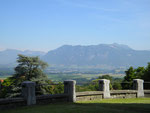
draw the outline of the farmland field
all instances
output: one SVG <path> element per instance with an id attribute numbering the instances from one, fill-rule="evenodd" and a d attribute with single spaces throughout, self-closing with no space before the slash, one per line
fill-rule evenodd
<path id="1" fill-rule="evenodd" d="M 48 76 L 48 79 L 52 80 L 54 82 L 63 82 L 65 80 L 76 80 L 78 84 L 79 82 L 79 84 L 82 83 L 86 83 L 95 79 L 99 77 L 100 76 L 105 75 L 103 74 L 79 74 L 81 73 L 75 74 L 70 74 L 59 73 L 55 74 L 50 74 L 46 75 Z M 122 78 L 125 76 L 122 74 L 108 74 L 111 76 L 117 78 Z M 10 76 L 8 76 L 8 74 L 7 76 L 0 76 L 0 79 L 5 79 Z"/>
<path id="2" fill-rule="evenodd" d="M 49 73 L 48 78 L 54 81 L 63 81 L 67 79 L 87 79 L 88 80 L 95 79 L 100 76 L 105 75 L 103 74 L 50 74 Z M 108 74 L 113 77 L 120 78 L 124 77 L 124 75 L 122 74 Z"/>
<path id="3" fill-rule="evenodd" d="M 11 77 L 7 75 L 8 76 L 0 76 L 0 79 L 6 79 L 7 77 Z"/>

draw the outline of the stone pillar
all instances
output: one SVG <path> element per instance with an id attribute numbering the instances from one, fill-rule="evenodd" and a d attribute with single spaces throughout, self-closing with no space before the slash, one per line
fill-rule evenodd
<path id="1" fill-rule="evenodd" d="M 102 91 L 103 91 L 103 98 L 110 98 L 110 87 L 109 89 L 110 80 L 105 79 L 101 79 L 100 81 L 99 79 L 99 90 Z"/>
<path id="2" fill-rule="evenodd" d="M 144 81 L 141 79 L 134 79 L 133 82 L 133 89 L 136 90 L 137 90 L 137 97 L 144 97 L 143 83 Z"/>
<path id="3" fill-rule="evenodd" d="M 35 91 L 35 84 L 36 86 L 35 82 L 28 81 L 24 81 L 22 84 L 22 94 L 23 98 L 27 101 L 27 105 L 32 105 L 36 104 L 36 100 Z"/>
<path id="4" fill-rule="evenodd" d="M 71 102 L 75 102 L 76 100 L 76 94 L 75 89 L 76 81 L 74 80 L 67 80 L 65 81 L 64 82 L 64 93 L 67 94 L 68 94 L 68 101 Z"/>

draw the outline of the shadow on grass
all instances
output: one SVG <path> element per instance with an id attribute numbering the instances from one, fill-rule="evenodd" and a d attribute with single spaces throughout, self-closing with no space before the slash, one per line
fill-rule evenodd
<path id="1" fill-rule="evenodd" d="M 14 109 L 4 110 L 1 112 L 6 113 L 150 113 L 150 104 L 128 104 L 108 103 L 55 103 L 53 104 L 45 105 L 41 105 L 27 106 L 15 108 Z"/>
<path id="2" fill-rule="evenodd" d="M 124 104 L 118 103 L 76 103 L 76 105 L 82 107 L 82 106 L 88 109 L 89 113 L 150 113 L 150 104 L 140 104 L 134 103 L 136 104 L 132 103 L 131 104 L 127 103 L 122 103 Z"/>

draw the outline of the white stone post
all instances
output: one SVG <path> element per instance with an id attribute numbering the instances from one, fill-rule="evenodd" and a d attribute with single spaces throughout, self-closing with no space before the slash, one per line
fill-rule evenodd
<path id="1" fill-rule="evenodd" d="M 103 98 L 110 98 L 110 87 L 109 89 L 110 80 L 105 79 L 101 79 L 100 81 L 99 79 L 99 90 L 102 91 L 103 91 Z"/>
<path id="2" fill-rule="evenodd" d="M 32 105 L 36 104 L 36 100 L 35 91 L 35 84 L 36 86 L 35 82 L 28 81 L 24 81 L 22 84 L 22 94 L 23 98 L 27 101 L 27 105 Z"/>
<path id="3" fill-rule="evenodd" d="M 65 81 L 64 82 L 64 93 L 67 94 L 68 94 L 68 101 L 71 102 L 75 102 L 76 100 L 76 94 L 75 89 L 76 81 L 74 80 L 67 80 Z"/>
<path id="4" fill-rule="evenodd" d="M 141 79 L 134 79 L 133 82 L 133 89 L 136 90 L 137 90 L 137 97 L 144 97 L 143 83 L 145 81 Z"/>

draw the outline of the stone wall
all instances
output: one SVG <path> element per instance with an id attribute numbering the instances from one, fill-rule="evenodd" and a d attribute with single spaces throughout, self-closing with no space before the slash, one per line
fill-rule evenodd
<path id="1" fill-rule="evenodd" d="M 112 90 L 111 93 L 111 98 L 137 98 L 137 91 L 135 90 Z"/>
<path id="2" fill-rule="evenodd" d="M 51 95 L 41 95 L 36 97 L 36 101 L 37 103 L 35 104 L 46 104 L 56 102 L 67 102 L 68 98 L 68 95 L 66 94 L 55 94 Z"/>
<path id="3" fill-rule="evenodd" d="M 101 99 L 103 98 L 103 91 L 87 91 L 83 92 L 76 92 L 76 99 L 77 101 L 88 100 Z"/>
<path id="4" fill-rule="evenodd" d="M 144 97 L 150 98 L 150 90 L 144 90 Z"/>
<path id="5" fill-rule="evenodd" d="M 53 94 L 45 95 L 35 96 L 35 83 L 31 82 L 23 82 L 22 85 L 22 97 L 18 98 L 4 99 L 0 99 L 0 109 L 6 108 L 11 106 L 12 107 L 26 105 L 41 104 L 45 104 L 53 102 L 72 102 L 86 100 L 91 100 L 107 98 L 133 98 L 146 97 L 150 97 L 150 90 L 143 90 L 143 81 L 138 79 L 134 80 L 134 89 L 132 90 L 109 90 L 109 85 L 110 81 L 108 80 L 103 79 L 99 81 L 99 91 L 94 91 L 76 92 L 75 89 L 76 81 L 72 80 L 70 80 L 64 81 L 64 93 L 62 94 L 57 94 L 51 95 Z"/>
<path id="6" fill-rule="evenodd" d="M 76 94 L 76 98 L 78 99 L 75 99 L 79 101 L 84 100 L 92 100 L 96 99 L 109 98 L 133 98 L 146 97 L 150 97 L 150 90 L 145 90 L 144 92 L 143 87 L 143 83 L 144 81 L 140 79 L 134 79 L 133 82 L 133 90 L 114 90 L 110 91 L 109 85 L 110 81 L 105 79 L 101 79 L 99 82 L 99 91 L 95 91 L 81 92 L 77 92 Z"/>
<path id="7" fill-rule="evenodd" d="M 36 104 L 45 104 L 59 102 L 67 102 L 68 95 L 66 94 L 54 94 L 52 95 L 44 95 L 36 96 Z M 24 106 L 28 105 L 28 104 L 26 100 L 24 98 L 20 97 L 21 98 L 10 98 L 0 99 L 0 109 L 14 108 L 20 106 Z"/>
<path id="8" fill-rule="evenodd" d="M 0 109 L 4 109 L 9 107 L 13 108 L 12 107 L 28 105 L 41 104 L 45 104 L 55 102 L 75 102 L 76 100 L 76 96 L 75 87 L 76 81 L 72 80 L 67 80 L 69 81 L 64 81 L 64 93 L 62 94 L 52 94 L 36 96 L 35 93 L 35 83 L 30 81 L 26 81 L 22 83 L 22 97 L 18 98 L 10 98 L 0 99 Z"/>
<path id="9" fill-rule="evenodd" d="M 67 102 L 68 100 L 68 96 L 70 95 L 66 94 L 55 94 L 53 95 L 44 95 L 36 96 L 36 104 L 46 104 L 56 102 Z M 103 91 L 86 91 L 84 92 L 76 92 L 76 101 L 81 101 L 92 100 L 103 99 Z M 24 98 L 12 98 L 8 99 L 0 99 L 0 109 L 4 109 L 11 108 L 18 106 L 23 106 L 27 105 L 26 102 Z M 110 98 L 137 98 L 137 91 L 135 90 L 114 90 L 110 91 Z M 145 97 L 149 97 L 150 99 L 150 90 L 144 90 L 144 93 Z"/>
<path id="10" fill-rule="evenodd" d="M 0 109 L 5 109 L 12 108 L 20 106 L 25 106 L 26 105 L 26 101 L 22 98 L 7 98 L 3 99 L 0 99 Z"/>
<path id="11" fill-rule="evenodd" d="M 101 91 L 86 91 L 84 92 L 76 92 L 76 100 L 78 101 L 82 101 L 85 100 L 83 101 L 90 100 L 103 99 L 103 92 Z M 137 91 L 135 90 L 111 90 L 110 93 L 110 98 L 138 98 L 137 93 Z M 145 96 L 143 97 L 150 97 L 150 90 L 145 90 L 144 93 Z"/>

